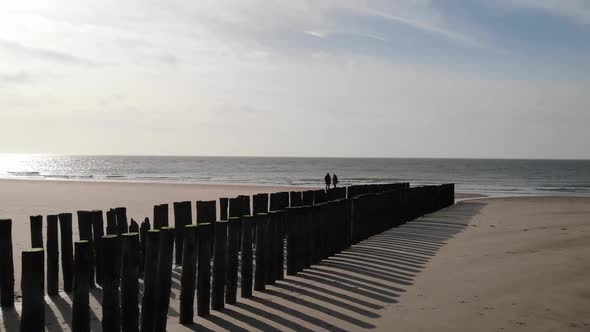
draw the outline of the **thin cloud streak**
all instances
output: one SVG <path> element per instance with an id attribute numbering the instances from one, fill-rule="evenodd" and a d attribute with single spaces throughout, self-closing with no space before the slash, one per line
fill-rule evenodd
<path id="1" fill-rule="evenodd" d="M 17 42 L 6 40 L 0 40 L 0 49 L 19 55 L 23 55 L 37 59 L 45 60 L 68 65 L 75 65 L 91 67 L 101 66 L 98 62 L 86 59 L 67 53 L 48 49 L 26 46 Z"/>
<path id="2" fill-rule="evenodd" d="M 364 10 L 368 15 L 381 18 L 408 26 L 412 28 L 416 29 L 446 38 L 448 40 L 467 46 L 476 48 L 481 50 L 488 51 L 499 54 L 508 54 L 508 51 L 485 44 L 475 39 L 454 31 L 448 30 L 424 21 L 417 20 L 395 15 L 385 12 L 368 9 Z"/>

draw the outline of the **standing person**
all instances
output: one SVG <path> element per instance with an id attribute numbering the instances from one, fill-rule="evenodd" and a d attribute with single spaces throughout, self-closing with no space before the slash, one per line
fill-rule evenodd
<path id="1" fill-rule="evenodd" d="M 332 183 L 334 188 L 336 188 L 338 183 L 338 178 L 336 174 L 334 172 L 332 179 Z"/>
<path id="2" fill-rule="evenodd" d="M 325 176 L 324 181 L 325 179 L 326 191 L 328 191 L 329 190 L 331 182 L 331 177 L 329 173 L 329 171 Z"/>

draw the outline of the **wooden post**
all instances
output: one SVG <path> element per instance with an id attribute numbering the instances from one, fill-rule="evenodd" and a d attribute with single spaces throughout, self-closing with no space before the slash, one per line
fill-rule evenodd
<path id="1" fill-rule="evenodd" d="M 168 204 L 162 204 L 154 206 L 154 221 L 153 219 L 154 226 L 153 224 L 154 229 L 160 229 L 163 227 L 167 227 L 169 226 L 169 222 Z"/>
<path id="2" fill-rule="evenodd" d="M 58 232 L 58 219 L 57 215 L 47 215 L 47 251 L 46 255 L 47 265 L 47 294 L 50 296 L 55 296 L 59 294 L 59 255 Z"/>
<path id="3" fill-rule="evenodd" d="M 160 236 L 160 230 L 147 230 L 146 241 L 145 268 L 144 281 L 144 288 L 141 311 L 141 326 L 140 330 L 143 332 L 152 332 L 154 329 L 155 303 L 156 289 L 160 286 L 156 283 L 157 273 L 158 252 Z M 106 332 L 111 330 L 102 329 Z"/>
<path id="4" fill-rule="evenodd" d="M 202 223 L 215 223 L 217 214 L 216 207 L 216 200 L 210 201 L 196 201 L 197 220 L 197 224 Z"/>
<path id="5" fill-rule="evenodd" d="M 103 331 L 119 331 L 121 326 L 120 300 L 119 285 L 119 275 L 120 271 L 118 263 L 112 261 L 112 257 L 120 257 L 120 239 L 115 235 L 106 235 L 101 238 L 101 245 L 103 253 L 103 270 L 102 301 L 102 311 L 103 315 L 102 324 Z"/>
<path id="6" fill-rule="evenodd" d="M 275 211 L 279 209 L 280 203 L 280 193 L 276 192 L 277 193 L 270 193 L 269 198 L 269 211 Z"/>
<path id="7" fill-rule="evenodd" d="M 39 215 L 35 216 L 31 216 L 30 219 L 30 227 L 31 243 L 31 247 L 34 248 L 44 248 L 43 243 L 42 224 L 43 226 L 43 217 Z"/>
<path id="8" fill-rule="evenodd" d="M 117 227 L 115 211 L 114 209 L 109 209 L 106 213 L 107 221 L 106 234 L 109 235 L 117 234 Z"/>
<path id="9" fill-rule="evenodd" d="M 279 238 L 277 242 L 278 247 L 277 250 L 277 264 L 278 268 L 277 273 L 278 271 L 277 277 L 276 275 L 277 280 L 284 280 L 284 274 L 285 252 L 285 242 L 286 236 L 285 217 L 286 213 L 285 210 L 282 210 L 277 213 L 278 220 L 278 224 Z"/>
<path id="10" fill-rule="evenodd" d="M 62 271 L 64 288 L 64 292 L 71 293 L 73 289 L 73 266 L 74 258 L 73 254 L 72 225 L 72 213 L 63 213 L 59 215 L 60 232 L 61 244 L 61 255 Z"/>
<path id="11" fill-rule="evenodd" d="M 268 215 L 268 255 L 269 259 L 268 260 L 266 282 L 272 285 L 276 282 L 278 274 L 278 244 L 279 238 L 278 227 L 278 220 L 277 211 L 271 211 Z"/>
<path id="12" fill-rule="evenodd" d="M 308 206 L 313 205 L 314 191 L 312 190 L 307 190 L 309 191 L 304 191 L 302 194 L 302 205 L 304 206 Z"/>
<path id="13" fill-rule="evenodd" d="M 265 259 L 265 253 L 266 245 L 265 243 L 267 239 L 265 234 L 267 219 L 268 217 L 266 213 L 258 213 L 255 218 L 256 239 L 255 262 L 254 290 L 259 291 L 264 291 L 266 283 L 266 271 L 267 267 Z"/>
<path id="14" fill-rule="evenodd" d="M 242 202 L 240 198 L 230 198 L 229 201 L 229 218 L 242 216 L 241 215 L 242 205 Z"/>
<path id="15" fill-rule="evenodd" d="M 0 219 L 0 307 L 5 308 L 14 308 L 14 266 L 13 257 L 12 234 L 12 220 L 8 219 Z"/>
<path id="16" fill-rule="evenodd" d="M 197 258 L 197 225 L 186 225 L 184 228 L 183 255 L 183 262 L 181 280 L 180 307 L 180 324 L 189 325 L 194 322 L 194 305 L 195 293 Z"/>
<path id="17" fill-rule="evenodd" d="M 185 201 L 183 202 L 175 202 L 173 205 L 174 210 L 175 232 L 175 257 L 176 265 L 182 265 L 183 259 L 183 252 L 184 230 L 184 226 L 192 224 L 192 209 L 190 201 Z"/>
<path id="18" fill-rule="evenodd" d="M 303 201 L 302 198 L 302 192 L 296 191 L 291 191 L 290 194 L 290 205 L 291 207 L 295 207 L 302 206 Z"/>
<path id="19" fill-rule="evenodd" d="M 89 270 L 88 281 L 90 289 L 95 287 L 94 276 L 95 272 L 94 267 L 94 257 L 92 227 L 92 217 L 91 212 L 87 211 L 77 211 L 78 221 L 79 237 L 81 241 L 88 241 L 89 253 Z"/>
<path id="20" fill-rule="evenodd" d="M 215 221 L 218 220 L 217 217 L 217 204 L 216 200 L 212 200 L 208 202 L 209 206 L 210 215 L 209 220 Z"/>
<path id="21" fill-rule="evenodd" d="M 90 250 L 89 241 L 81 241 L 75 242 L 74 280 L 74 291 L 72 309 L 72 331 L 89 332 L 90 330 L 90 318 L 89 295 Z"/>
<path id="22" fill-rule="evenodd" d="M 244 298 L 248 298 L 252 297 L 253 269 L 252 233 L 253 225 L 255 218 L 252 216 L 245 216 L 241 218 L 242 222 L 241 245 L 241 296 Z"/>
<path id="23" fill-rule="evenodd" d="M 304 268 L 309 268 L 313 263 L 312 257 L 313 257 L 314 240 L 313 231 L 313 212 L 314 206 L 303 206 L 304 214 L 304 226 L 305 232 L 304 237 L 305 241 L 305 254 L 303 258 L 303 264 Z"/>
<path id="24" fill-rule="evenodd" d="M 268 208 L 269 195 L 265 193 L 260 193 L 253 196 L 253 211 L 252 211 L 254 215 L 262 213 L 267 213 L 269 206 Z"/>
<path id="25" fill-rule="evenodd" d="M 227 224 L 228 229 L 227 234 L 227 256 L 226 263 L 227 261 L 226 272 L 226 285 L 225 302 L 228 304 L 232 304 L 236 303 L 237 297 L 237 291 L 239 260 L 239 241 L 241 221 L 241 217 L 230 217 Z"/>
<path id="26" fill-rule="evenodd" d="M 139 279 L 139 233 L 126 233 L 122 235 L 123 239 L 122 271 L 121 288 L 121 318 L 123 331 L 135 332 L 139 330 L 139 305 L 138 301 L 139 287 L 138 279 Z"/>
<path id="27" fill-rule="evenodd" d="M 21 332 L 38 331 L 45 331 L 45 322 L 44 280 L 44 252 L 42 248 L 35 248 L 30 250 L 26 250 L 22 252 L 21 262 L 22 272 L 21 280 L 22 300 L 22 309 L 20 329 Z"/>
<path id="28" fill-rule="evenodd" d="M 198 316 L 203 317 L 209 315 L 210 311 L 210 296 L 211 274 L 211 247 L 213 232 L 211 223 L 200 223 L 197 228 L 198 263 L 197 282 L 197 312 Z"/>
<path id="29" fill-rule="evenodd" d="M 227 247 L 227 221 L 220 221 L 216 223 L 215 230 L 214 250 L 213 259 L 212 281 L 211 308 L 214 310 L 220 310 L 224 308 L 224 298 L 226 271 Z"/>
<path id="30" fill-rule="evenodd" d="M 129 232 L 127 218 L 126 208 L 124 207 L 117 207 L 119 208 L 115 208 L 115 212 L 117 224 L 117 233 L 120 235 Z"/>
<path id="31" fill-rule="evenodd" d="M 101 210 L 95 210 L 91 212 L 92 228 L 94 248 L 94 259 L 95 265 L 96 281 L 98 285 L 102 285 L 103 273 L 103 266 L 102 243 L 101 239 L 104 235 L 104 228 L 103 215 Z"/>
<path id="32" fill-rule="evenodd" d="M 265 214 L 265 221 L 263 226 L 264 228 L 264 237 L 263 248 L 262 252 L 264 261 L 263 267 L 264 265 L 265 281 L 265 285 L 268 285 L 272 283 L 271 279 L 272 277 L 272 253 L 273 245 L 272 247 L 273 240 L 271 230 L 271 218 L 270 213 Z"/>
<path id="33" fill-rule="evenodd" d="M 250 196 L 246 195 L 240 195 L 238 197 L 242 203 L 241 212 L 240 216 L 250 215 L 251 213 L 251 207 L 250 200 Z"/>
<path id="34" fill-rule="evenodd" d="M 297 234 L 296 230 L 298 218 L 297 216 L 299 207 L 294 207 L 286 209 L 285 218 L 285 224 L 287 244 L 287 269 L 286 274 L 291 276 L 296 275 L 297 269 L 296 261 L 297 239 Z"/>
<path id="35" fill-rule="evenodd" d="M 227 220 L 228 218 L 228 209 L 229 199 L 227 198 L 221 198 L 219 199 L 220 209 L 220 220 Z"/>
<path id="36" fill-rule="evenodd" d="M 139 225 L 132 217 L 129 223 L 129 233 L 139 233 Z"/>
<path id="37" fill-rule="evenodd" d="M 139 269 L 140 277 L 143 278 L 144 276 L 145 265 L 146 247 L 147 237 L 147 233 L 150 229 L 150 225 L 149 218 L 145 218 L 143 223 L 141 224 L 140 231 L 140 246 L 141 244 L 140 252 L 140 256 Z"/>
<path id="38" fill-rule="evenodd" d="M 175 229 L 170 227 L 162 227 L 160 231 L 160 239 L 158 257 L 158 264 L 156 284 L 157 284 L 156 299 L 155 303 L 156 307 L 156 312 L 154 318 L 154 331 L 166 331 L 167 320 L 167 316 L 169 305 L 171 289 L 171 278 L 173 259 L 174 237 Z"/>

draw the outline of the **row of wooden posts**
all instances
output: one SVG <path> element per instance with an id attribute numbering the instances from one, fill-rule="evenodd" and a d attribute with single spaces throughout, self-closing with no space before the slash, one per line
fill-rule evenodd
<path id="1" fill-rule="evenodd" d="M 59 248 L 61 244 L 61 268 L 64 293 L 73 293 L 72 331 L 90 331 L 89 289 L 102 286 L 102 326 L 104 331 L 165 331 L 170 297 L 173 262 L 182 267 L 180 303 L 180 324 L 194 323 L 194 307 L 198 316 L 207 316 L 211 310 L 220 310 L 227 304 L 236 304 L 238 287 L 242 298 L 247 298 L 289 275 L 293 275 L 373 235 L 454 203 L 454 184 L 410 188 L 408 183 L 354 186 L 336 189 L 260 194 L 219 199 L 220 215 L 218 221 L 216 201 L 197 201 L 196 206 L 196 224 L 193 224 L 191 201 L 173 203 L 174 227 L 169 227 L 167 204 L 156 205 L 154 209 L 153 230 L 147 217 L 140 226 L 132 219 L 128 224 L 125 207 L 106 211 L 107 223 L 105 236 L 102 211 L 77 211 L 80 241 L 72 242 L 72 214 L 47 215 L 46 246 L 43 250 L 42 216 L 31 216 L 31 241 L 33 249 L 22 251 L 22 294 L 21 331 L 44 331 L 44 292 L 53 297 L 59 293 Z M 11 232 L 12 220 L 0 220 L 0 305 L 5 308 L 14 307 L 14 282 Z M 139 304 L 140 279 L 143 279 L 143 298 Z M 58 244 L 58 224 L 61 236 Z"/>

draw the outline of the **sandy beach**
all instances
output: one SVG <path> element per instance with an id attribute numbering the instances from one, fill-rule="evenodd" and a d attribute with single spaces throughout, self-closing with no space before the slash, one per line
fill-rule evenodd
<path id="1" fill-rule="evenodd" d="M 196 318 L 197 324 L 187 327 L 178 324 L 180 268 L 174 268 L 172 298 L 168 318 L 168 331 L 256 331 L 358 331 L 362 330 L 395 331 L 590 331 L 590 294 L 587 287 L 590 277 L 590 198 L 560 197 L 524 197 L 520 198 L 483 198 L 465 201 L 369 239 L 333 257 L 295 277 L 289 277 L 250 299 L 238 298 L 238 303 L 204 318 Z M 185 200 L 198 200 L 292 189 L 280 187 L 230 186 L 80 182 L 17 181 L 2 180 L 0 184 L 0 216 L 14 219 L 15 266 L 17 290 L 20 282 L 20 250 L 29 247 L 29 215 L 123 206 L 128 207 L 128 216 L 137 219 L 152 215 L 153 204 Z M 46 297 L 46 320 L 48 331 L 68 331 L 71 326 L 71 298 L 63 292 L 56 298 Z M 92 330 L 100 331 L 100 289 L 91 292 Z M 17 330 L 19 316 L 18 311 L 2 311 L 0 329 Z"/>

